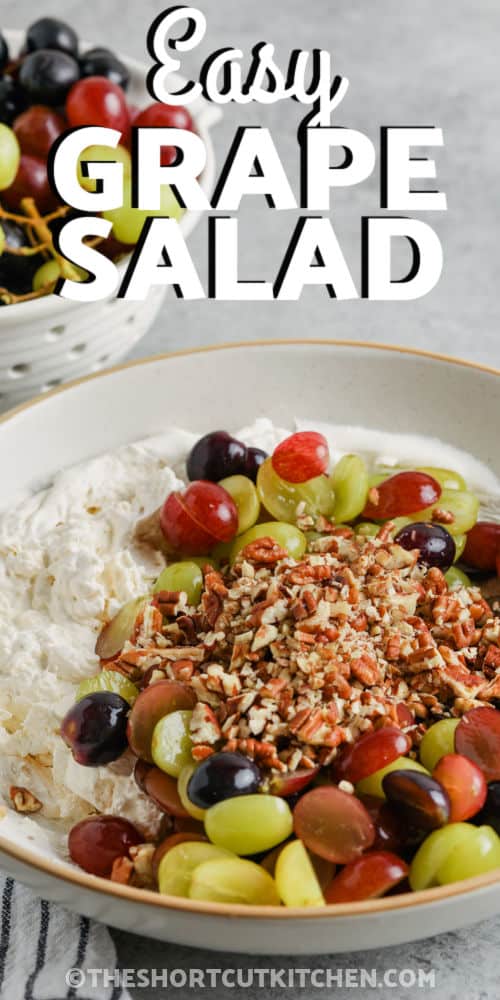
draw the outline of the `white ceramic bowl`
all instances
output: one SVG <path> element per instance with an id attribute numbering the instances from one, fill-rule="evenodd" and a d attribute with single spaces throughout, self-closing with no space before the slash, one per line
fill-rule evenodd
<path id="1" fill-rule="evenodd" d="M 100 370 L 121 360 L 152 325 L 166 294 L 166 288 L 156 287 L 143 302 L 128 302 L 114 298 L 86 305 L 68 301 L 54 295 L 0 308 L 0 410 L 55 387 L 64 381 Z M 211 125 L 221 116 L 218 108 L 201 99 L 190 107 L 198 132 L 205 142 L 208 160 L 199 182 L 206 193 L 211 195 L 215 174 L 215 157 L 209 132 Z M 138 61 L 120 56 L 129 69 L 131 77 L 128 96 L 131 103 L 144 107 L 152 101 L 144 85 L 148 67 Z M 199 221 L 201 212 L 187 212 L 179 224 L 186 238 Z M 18 51 L 23 41 L 23 32 L 13 30 L 4 32 L 13 53 Z M 127 258 L 118 265 L 122 274 L 126 266 Z M 179 85 L 184 81 L 174 76 L 173 81 Z M 91 47 L 89 43 L 82 43 L 82 50 Z"/>
<path id="2" fill-rule="evenodd" d="M 4 506 L 12 503 L 21 490 L 48 480 L 59 469 L 125 443 L 158 432 L 173 423 L 199 432 L 221 426 L 232 430 L 266 414 L 278 424 L 291 427 L 293 416 L 431 435 L 467 450 L 500 472 L 497 442 L 500 372 L 448 359 L 393 348 L 330 342 L 270 342 L 218 348 L 146 360 L 76 383 L 16 410 L 0 421 L 0 458 Z M 19 834 L 15 813 L 0 821 L 0 865 L 35 889 L 41 896 L 61 902 L 68 908 L 131 931 L 188 945 L 258 954 L 319 954 L 391 945 L 447 931 L 500 912 L 500 869 L 482 877 L 425 892 L 327 908 L 302 910 L 218 905 L 162 896 L 95 878 L 49 854 Z"/>

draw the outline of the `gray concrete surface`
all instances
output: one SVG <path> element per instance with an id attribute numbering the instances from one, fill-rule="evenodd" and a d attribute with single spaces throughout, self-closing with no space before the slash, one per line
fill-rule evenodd
<path id="1" fill-rule="evenodd" d="M 259 39 L 274 41 L 283 64 L 291 48 L 325 47 L 335 53 L 338 70 L 350 79 L 351 87 L 335 121 L 363 130 L 377 143 L 380 124 L 437 124 L 443 127 L 446 145 L 438 157 L 440 186 L 448 195 L 448 214 L 428 216 L 443 241 L 445 264 L 440 284 L 426 298 L 407 304 L 331 301 L 324 290 L 311 290 L 297 303 L 249 304 L 215 302 L 186 303 L 169 298 L 153 329 L 135 350 L 135 356 L 202 344 L 254 338 L 316 336 L 361 339 L 432 349 L 500 366 L 497 239 L 500 205 L 498 194 L 498 47 L 495 43 L 500 24 L 499 0 L 456 0 L 449 2 L 394 0 L 275 0 L 197 0 L 208 17 L 208 34 L 200 50 L 185 57 L 185 67 L 197 75 L 203 57 L 216 48 L 234 44 L 247 52 Z M 482 1000 L 497 997 L 499 919 L 458 933 L 386 951 L 313 960 L 301 965 L 329 967 L 435 968 L 436 989 L 379 990 L 379 994 L 414 998 L 428 995 L 450 1000 L 455 997 Z M 41 13 L 57 13 L 72 21 L 81 34 L 138 57 L 145 57 L 145 29 L 163 6 L 158 0 L 52 1 L 42 8 L 32 0 L 0 1 L 3 23 L 23 27 Z M 242 277 L 273 279 L 293 228 L 294 213 L 277 213 L 248 201 L 240 213 Z M 295 189 L 299 170 L 295 131 L 301 114 L 295 102 L 266 107 L 228 108 L 214 135 L 219 162 L 225 157 L 238 124 L 264 123 L 270 127 Z M 150 942 L 138 937 L 116 933 L 120 959 L 125 967 L 292 966 L 291 959 L 238 960 Z M 376 214 L 378 206 L 378 177 L 337 195 L 334 225 L 356 281 L 359 273 L 361 214 Z M 192 237 L 191 248 L 202 277 L 206 278 L 207 223 L 203 221 Z M 324 994 L 299 988 L 286 992 L 291 997 Z M 136 992 L 144 1000 L 161 995 L 160 989 Z M 362 991 L 339 988 L 333 992 L 340 999 Z"/>

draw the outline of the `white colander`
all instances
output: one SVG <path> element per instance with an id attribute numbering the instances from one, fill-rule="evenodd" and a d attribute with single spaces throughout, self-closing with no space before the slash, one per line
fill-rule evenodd
<path id="1" fill-rule="evenodd" d="M 129 302 L 112 298 L 87 305 L 68 301 L 54 295 L 13 305 L 0 307 L 0 409 L 4 409 L 69 380 L 118 362 L 149 329 L 166 295 L 166 289 L 159 287 L 152 290 L 145 301 Z M 208 195 L 212 192 L 215 174 L 215 160 L 209 129 L 220 116 L 218 109 L 202 99 L 189 106 L 198 132 L 205 142 L 208 160 L 199 182 Z M 135 60 L 120 56 L 130 72 L 131 77 L 128 97 L 134 105 L 147 106 L 152 100 L 145 87 L 147 67 Z M 183 235 L 187 237 L 199 220 L 200 212 L 186 212 L 180 223 Z M 20 49 L 24 37 L 22 31 L 4 31 L 13 54 Z M 173 75 L 172 80 L 177 90 L 185 81 Z M 126 259 L 117 266 L 123 272 L 126 267 Z M 91 47 L 90 43 L 82 43 L 82 48 Z"/>

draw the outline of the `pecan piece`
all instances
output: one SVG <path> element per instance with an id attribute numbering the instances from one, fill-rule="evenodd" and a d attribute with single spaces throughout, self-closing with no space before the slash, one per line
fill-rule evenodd
<path id="1" fill-rule="evenodd" d="M 252 542 L 245 546 L 239 554 L 239 558 L 252 562 L 265 565 L 272 565 L 285 559 L 288 558 L 288 553 L 275 540 L 267 535 Z"/>
<path id="2" fill-rule="evenodd" d="M 23 786 L 11 786 L 9 790 L 9 796 L 13 804 L 15 810 L 19 813 L 30 814 L 35 813 L 41 810 L 43 805 L 41 801 L 31 792 Z"/>

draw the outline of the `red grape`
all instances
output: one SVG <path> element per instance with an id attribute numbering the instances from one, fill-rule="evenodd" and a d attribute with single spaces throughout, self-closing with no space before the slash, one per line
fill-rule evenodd
<path id="1" fill-rule="evenodd" d="M 103 877 L 109 877 L 114 862 L 117 858 L 128 855 L 129 848 L 140 843 L 143 838 L 132 824 L 126 820 L 118 817 L 106 815 L 88 817 L 75 825 L 69 833 L 68 844 L 70 855 L 73 861 L 86 871 L 92 874 Z"/>
<path id="2" fill-rule="evenodd" d="M 174 816 L 173 820 L 174 832 L 177 833 L 197 833 L 204 834 L 204 824 L 194 818 L 186 813 L 185 812 L 183 816 L 178 815 Z"/>
<path id="3" fill-rule="evenodd" d="M 144 761 L 152 764 L 151 747 L 152 734 L 157 722 L 166 715 L 174 711 L 193 708 L 196 702 L 196 697 L 192 689 L 182 683 L 168 679 L 156 682 L 145 688 L 138 696 L 130 713 L 127 729 L 128 742 L 133 752 Z"/>
<path id="4" fill-rule="evenodd" d="M 500 712 L 489 706 L 481 706 L 470 710 L 464 714 L 455 731 L 455 748 L 457 753 L 465 756 L 471 760 L 480 768 L 487 782 L 500 780 Z"/>
<path id="5" fill-rule="evenodd" d="M 139 758 L 135 763 L 134 772 L 134 778 L 140 790 L 146 792 L 145 781 L 147 775 L 154 765 L 151 765 L 150 763 Z"/>
<path id="6" fill-rule="evenodd" d="M 311 431 L 293 433 L 276 447 L 272 456 L 272 466 L 277 475 L 286 482 L 299 483 L 305 482 L 326 472 L 328 468 L 329 457 L 328 444 L 323 434 Z"/>
<path id="7" fill-rule="evenodd" d="M 353 902 L 382 896 L 408 876 L 409 869 L 408 865 L 396 855 L 387 851 L 370 851 L 345 866 L 340 873 L 336 875 L 324 894 L 326 902 L 330 904 L 335 903 Z"/>
<path id="8" fill-rule="evenodd" d="M 485 803 L 488 789 L 484 775 L 477 765 L 467 757 L 460 754 L 447 754 L 441 758 L 433 772 L 433 777 L 445 788 L 451 803 L 450 822 L 461 822 L 469 819 L 481 810 Z"/>
<path id="9" fill-rule="evenodd" d="M 172 106 L 161 103 L 155 103 L 137 114 L 133 120 L 134 127 L 154 127 L 175 128 L 183 130 L 194 130 L 193 118 L 184 106 Z M 163 146 L 161 153 L 161 166 L 169 166 L 175 161 L 177 154 L 176 146 Z"/>
<path id="10" fill-rule="evenodd" d="M 399 815 L 407 822 L 410 827 L 427 831 L 433 830 L 447 823 L 450 817 L 450 802 L 446 791 L 437 780 L 422 772 L 411 770 L 395 770 L 385 775 L 382 782 L 384 793 Z"/>
<path id="11" fill-rule="evenodd" d="M 238 512 L 233 499 L 223 487 L 209 481 L 199 480 L 190 484 L 183 493 L 171 493 L 162 507 L 160 518 L 161 528 L 165 537 L 175 550 L 190 555 L 200 555 L 208 553 L 219 542 L 228 542 L 235 537 L 238 526 Z"/>
<path id="12" fill-rule="evenodd" d="M 363 735 L 353 744 L 343 749 L 334 765 L 334 777 L 336 781 L 347 780 L 354 784 L 391 763 L 399 757 L 406 755 L 411 747 L 411 740 L 407 734 L 397 727 L 387 726 L 376 730 L 372 730 Z"/>
<path id="13" fill-rule="evenodd" d="M 41 158 L 26 154 L 22 154 L 18 171 L 12 186 L 2 191 L 2 200 L 7 207 L 15 211 L 19 209 L 22 198 L 27 197 L 33 198 L 39 211 L 43 213 L 49 212 L 55 209 L 59 203 L 57 198 L 50 186 L 47 171 L 46 162 Z"/>
<path id="14" fill-rule="evenodd" d="M 13 129 L 17 137 L 23 153 L 46 159 L 53 143 L 67 128 L 64 118 L 51 108 L 43 105 L 34 105 L 17 117 L 13 125 Z"/>
<path id="15" fill-rule="evenodd" d="M 421 472 L 408 471 L 399 473 L 382 482 L 369 493 L 369 498 L 363 512 L 363 517 L 370 520 L 385 520 L 412 514 L 431 506 L 439 500 L 442 490 L 440 485 L 433 477 Z"/>
<path id="16" fill-rule="evenodd" d="M 313 781 L 319 771 L 319 767 L 307 769 L 300 769 L 282 774 L 278 773 L 272 779 L 270 789 L 272 793 L 286 798 L 302 791 Z"/>
<path id="17" fill-rule="evenodd" d="M 167 774 L 158 767 L 154 766 L 144 775 L 144 790 L 149 797 L 155 802 L 158 807 L 170 815 L 181 818 L 191 818 L 183 806 L 178 793 L 176 779 Z"/>
<path id="18" fill-rule="evenodd" d="M 139 112 L 134 118 L 133 124 L 138 127 L 152 127 L 175 128 L 183 130 L 193 130 L 193 120 L 188 110 L 183 106 L 173 106 L 166 104 L 156 102 Z"/>
<path id="19" fill-rule="evenodd" d="M 486 571 L 495 571 L 497 559 L 500 553 L 500 524 L 478 521 L 467 534 L 467 539 L 463 557 L 463 561 L 475 568 Z"/>
<path id="20" fill-rule="evenodd" d="M 294 827 L 296 835 L 314 853 L 335 863 L 345 864 L 355 859 L 366 849 L 372 846 L 375 838 L 375 828 L 367 810 L 359 799 L 333 786 L 320 786 L 305 794 L 299 801 L 294 810 Z"/>
<path id="21" fill-rule="evenodd" d="M 104 77 L 93 76 L 82 79 L 73 85 L 66 100 L 66 115 L 69 123 L 72 127 L 81 126 L 103 126 L 115 129 L 126 134 L 129 127 L 129 116 L 125 96 L 121 87 Z"/>

